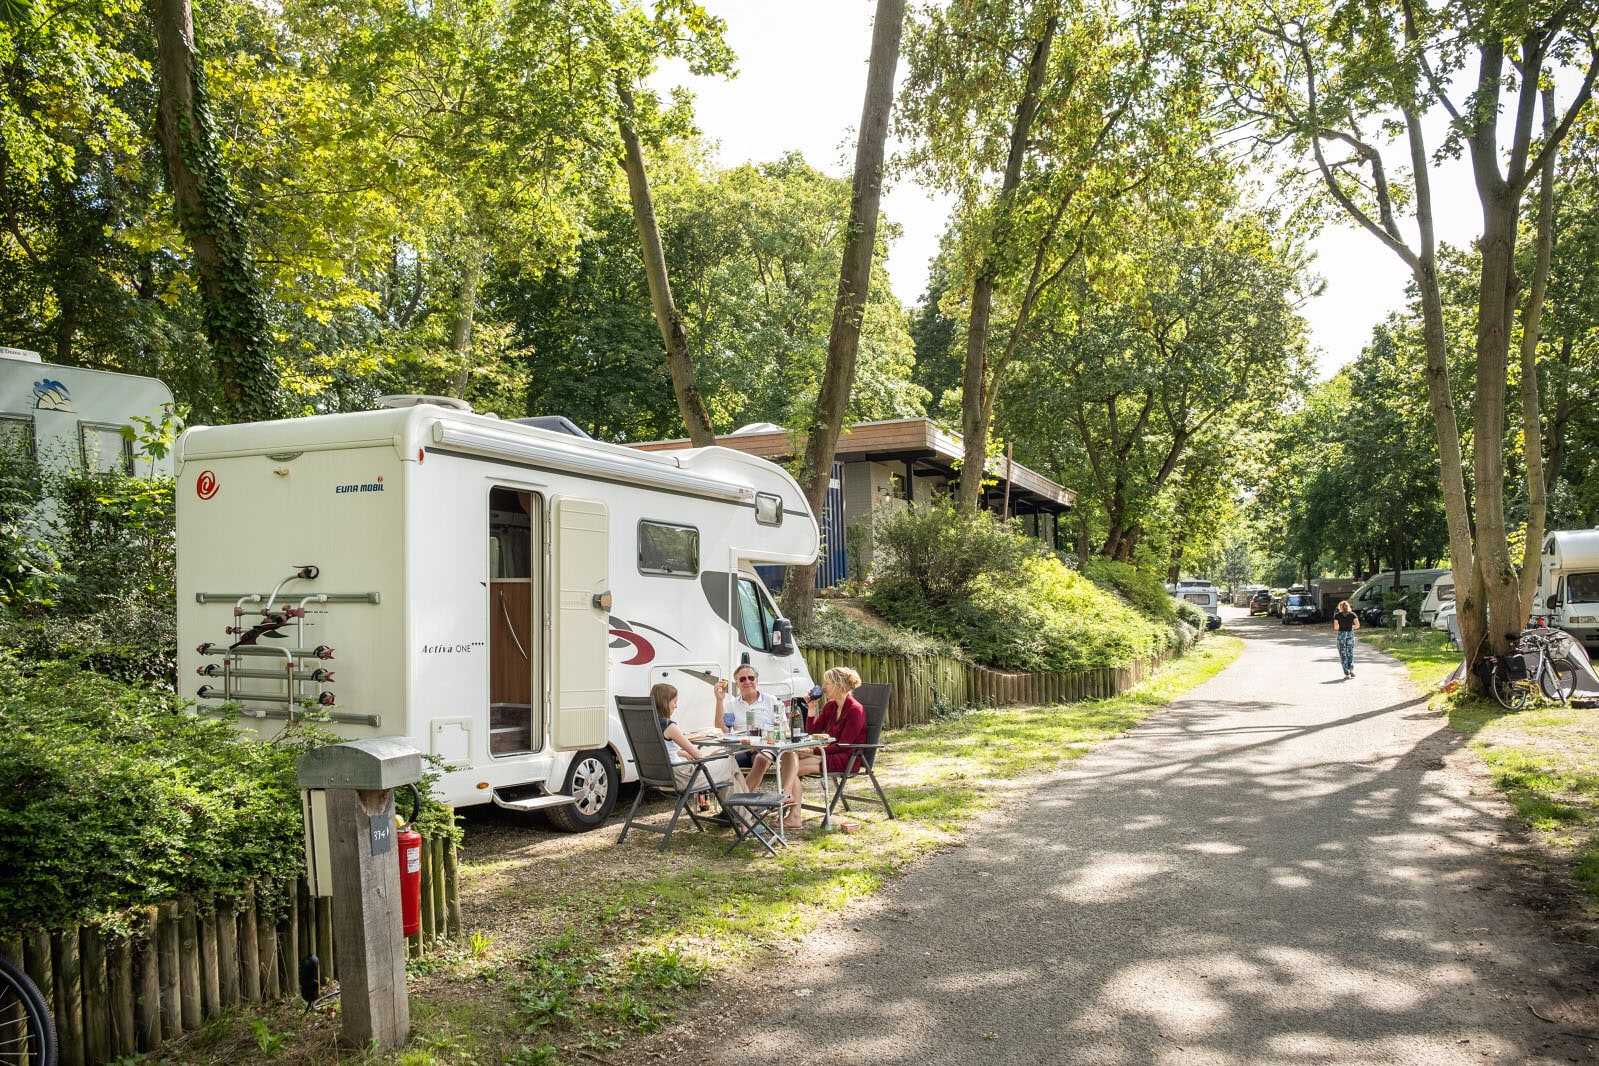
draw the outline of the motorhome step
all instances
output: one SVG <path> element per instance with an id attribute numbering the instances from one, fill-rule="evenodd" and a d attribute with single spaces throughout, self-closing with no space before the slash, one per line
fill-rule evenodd
<path id="1" fill-rule="evenodd" d="M 533 811 L 568 805 L 576 801 L 574 796 L 559 794 L 542 794 L 530 795 L 524 798 L 508 798 L 496 790 L 493 795 L 493 801 L 496 806 L 506 809 L 521 811 Z"/>

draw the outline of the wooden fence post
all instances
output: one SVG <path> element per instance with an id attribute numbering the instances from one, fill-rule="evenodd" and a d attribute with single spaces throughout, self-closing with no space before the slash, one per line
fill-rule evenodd
<path id="1" fill-rule="evenodd" d="M 175 1039 L 183 1033 L 182 1016 L 181 989 L 178 958 L 180 951 L 180 938 L 175 903 L 165 903 L 158 908 L 158 919 L 155 932 L 159 968 L 160 1008 L 162 1034 L 165 1039 Z"/>
<path id="2" fill-rule="evenodd" d="M 85 1060 L 97 1064 L 109 1061 L 111 1044 L 111 1021 L 105 958 L 103 941 L 98 926 L 90 925 L 81 928 L 79 935 L 82 982 L 82 999 Z"/>
<path id="3" fill-rule="evenodd" d="M 241 993 L 245 1002 L 256 1003 L 261 1001 L 261 983 L 259 941 L 257 927 L 254 882 L 246 882 L 242 888 L 238 916 L 238 927 L 239 939 L 238 952 L 241 975 Z"/>
<path id="4" fill-rule="evenodd" d="M 202 1004 L 200 990 L 200 969 L 198 923 L 195 901 L 191 897 L 180 905 L 178 920 L 178 968 L 182 1009 L 181 1016 L 184 1031 L 197 1031 L 202 1022 Z"/>
<path id="5" fill-rule="evenodd" d="M 214 897 L 209 897 L 202 901 L 196 901 L 196 922 L 199 951 L 200 1000 L 202 1017 L 217 1017 L 222 1011 L 218 949 L 217 926 L 215 919 L 216 906 Z"/>
<path id="6" fill-rule="evenodd" d="M 139 1050 L 158 1050 L 163 1044 L 161 990 L 159 955 L 159 908 L 146 906 L 143 910 L 142 930 L 134 944 L 136 993 L 135 1012 L 135 1033 Z"/>
<path id="7" fill-rule="evenodd" d="M 54 980 L 54 1014 L 59 1044 L 60 1061 L 65 1066 L 84 1066 L 84 1053 L 82 1003 L 82 977 L 78 935 L 75 931 L 67 934 L 55 933 L 51 934 L 51 950 Z"/>
<path id="8" fill-rule="evenodd" d="M 237 1007 L 241 999 L 241 969 L 239 959 L 236 910 L 232 901 L 218 900 L 213 917 L 217 952 L 219 983 L 219 1000 L 223 1008 Z"/>
<path id="9" fill-rule="evenodd" d="M 133 950 L 128 936 L 116 936 L 107 946 L 106 960 L 110 1025 L 111 1056 L 117 1058 L 126 1058 L 137 1051 L 137 1036 L 135 1007 L 137 998 L 133 966 Z"/>

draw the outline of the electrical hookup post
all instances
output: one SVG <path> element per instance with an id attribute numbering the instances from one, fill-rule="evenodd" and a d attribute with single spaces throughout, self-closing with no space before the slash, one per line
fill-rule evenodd
<path id="1" fill-rule="evenodd" d="M 327 746 L 307 752 L 297 761 L 298 781 L 305 800 L 308 875 L 313 896 L 332 896 L 332 921 L 339 976 L 343 1040 L 348 1046 L 386 1051 L 403 1045 L 409 1037 L 409 1013 L 405 982 L 406 944 L 404 939 L 394 789 L 421 781 L 421 753 L 396 740 L 372 739 Z"/>

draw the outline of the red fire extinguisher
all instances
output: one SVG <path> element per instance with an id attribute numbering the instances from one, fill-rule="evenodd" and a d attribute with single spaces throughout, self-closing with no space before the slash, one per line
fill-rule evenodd
<path id="1" fill-rule="evenodd" d="M 407 937 L 418 934 L 421 929 L 421 856 L 422 836 L 412 828 L 420 810 L 420 796 L 415 786 L 410 786 L 413 794 L 412 820 L 403 824 L 397 834 L 403 933 Z"/>

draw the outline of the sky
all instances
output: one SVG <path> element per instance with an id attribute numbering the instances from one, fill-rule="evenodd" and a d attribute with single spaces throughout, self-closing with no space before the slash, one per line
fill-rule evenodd
<path id="1" fill-rule="evenodd" d="M 718 145 L 721 166 L 770 161 L 797 149 L 810 164 L 831 175 L 848 176 L 853 168 L 854 144 L 863 98 L 875 0 L 704 0 L 705 9 L 727 21 L 727 39 L 738 59 L 738 76 L 733 80 L 692 77 L 681 67 L 665 66 L 653 82 L 660 88 L 684 86 L 696 94 L 695 112 L 703 134 Z M 1327 229 L 1312 243 L 1317 256 L 1312 268 L 1324 281 L 1324 291 L 1303 307 L 1322 376 L 1353 360 L 1370 337 L 1372 327 L 1403 305 L 1407 270 L 1397 257 L 1370 235 L 1351 226 Z M 919 300 L 949 214 L 949 201 L 904 177 L 886 189 L 881 210 L 903 232 L 890 249 L 888 268 L 896 295 L 909 307 Z M 1445 174 L 1436 187 L 1440 239 L 1465 244 L 1481 227 L 1468 172 L 1462 165 Z"/>

